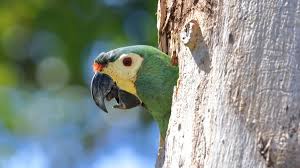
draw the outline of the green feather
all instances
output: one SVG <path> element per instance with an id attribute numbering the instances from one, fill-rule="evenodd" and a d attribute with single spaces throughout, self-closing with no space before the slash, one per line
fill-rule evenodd
<path id="1" fill-rule="evenodd" d="M 135 52 L 140 55 L 144 58 L 141 68 L 139 69 L 136 82 L 137 94 L 158 124 L 160 129 L 161 136 L 165 137 L 171 112 L 172 96 L 174 87 L 176 84 L 178 77 L 178 67 L 171 64 L 170 57 L 156 48 L 148 46 L 142 46 L 137 50 Z"/>

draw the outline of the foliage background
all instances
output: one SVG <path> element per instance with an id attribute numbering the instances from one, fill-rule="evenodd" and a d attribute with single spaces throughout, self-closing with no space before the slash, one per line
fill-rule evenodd
<path id="1" fill-rule="evenodd" d="M 157 42 L 156 25 L 156 1 L 132 0 L 67 0 L 63 1 L 55 0 L 1 0 L 0 5 L 0 154 L 0 167 L 9 168 L 71 168 L 83 168 L 87 167 L 96 168 L 128 167 L 132 168 L 141 167 L 154 167 L 159 137 L 157 128 L 146 112 L 124 111 L 107 114 L 100 112 L 92 101 L 89 89 L 90 81 L 93 75 L 91 64 L 98 53 L 122 46 L 137 44 L 144 44 L 156 46 Z"/>

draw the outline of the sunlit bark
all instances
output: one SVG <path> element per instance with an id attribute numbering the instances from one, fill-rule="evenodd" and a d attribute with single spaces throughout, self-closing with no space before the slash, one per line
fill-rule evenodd
<path id="1" fill-rule="evenodd" d="M 158 159 L 157 167 L 172 168 L 182 167 L 187 168 L 233 168 L 296 167 L 300 167 L 300 131 L 299 127 L 300 111 L 300 0 L 270 0 L 266 1 L 250 0 L 245 1 L 233 0 L 216 1 L 212 0 L 160 0 L 158 8 L 158 27 L 160 40 L 159 44 L 161 49 L 172 57 L 175 64 L 178 57 L 180 71 L 178 86 L 174 90 L 172 111 L 164 151 L 160 151 L 166 156 Z"/>

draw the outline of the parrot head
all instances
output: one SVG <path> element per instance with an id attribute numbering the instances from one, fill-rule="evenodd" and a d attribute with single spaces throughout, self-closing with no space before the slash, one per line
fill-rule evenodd
<path id="1" fill-rule="evenodd" d="M 152 115 L 153 119 L 157 122 L 160 129 L 161 136 L 165 137 L 169 119 L 171 112 L 172 96 L 178 77 L 178 67 L 171 64 L 170 57 L 156 48 L 150 46 L 140 45 L 132 46 L 119 48 L 99 54 L 95 59 L 93 63 L 93 69 L 95 73 L 91 83 L 91 93 L 96 105 L 106 112 L 111 110 L 106 107 L 105 100 L 108 101 L 114 99 L 118 102 L 113 108 L 124 109 L 128 109 L 142 105 L 142 107 Z"/>
<path id="2" fill-rule="evenodd" d="M 137 94 L 135 83 L 139 69 L 143 62 L 144 58 L 135 51 L 135 48 L 123 48 L 117 49 L 104 53 L 99 54 L 94 61 L 93 65 L 93 69 L 95 73 L 91 83 L 91 91 L 93 99 L 97 106 L 103 110 L 103 111 L 107 112 L 107 109 L 105 105 L 104 100 L 110 101 L 111 99 L 115 98 L 118 104 L 114 106 L 114 108 L 125 109 L 129 109 L 141 105 L 142 103 Z"/>

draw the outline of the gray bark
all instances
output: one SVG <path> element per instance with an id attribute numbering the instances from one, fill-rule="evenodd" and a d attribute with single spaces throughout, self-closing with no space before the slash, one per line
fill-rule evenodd
<path id="1" fill-rule="evenodd" d="M 193 0 L 160 0 L 158 8 L 158 19 L 159 41 L 160 48 L 173 58 L 174 63 L 178 61 L 180 72 L 177 86 L 174 90 L 172 111 L 164 149 L 158 161 L 158 167 L 171 168 L 226 168 L 255 167 L 293 168 L 300 167 L 300 130 L 299 126 L 300 116 L 300 0 L 294 0 Z"/>

